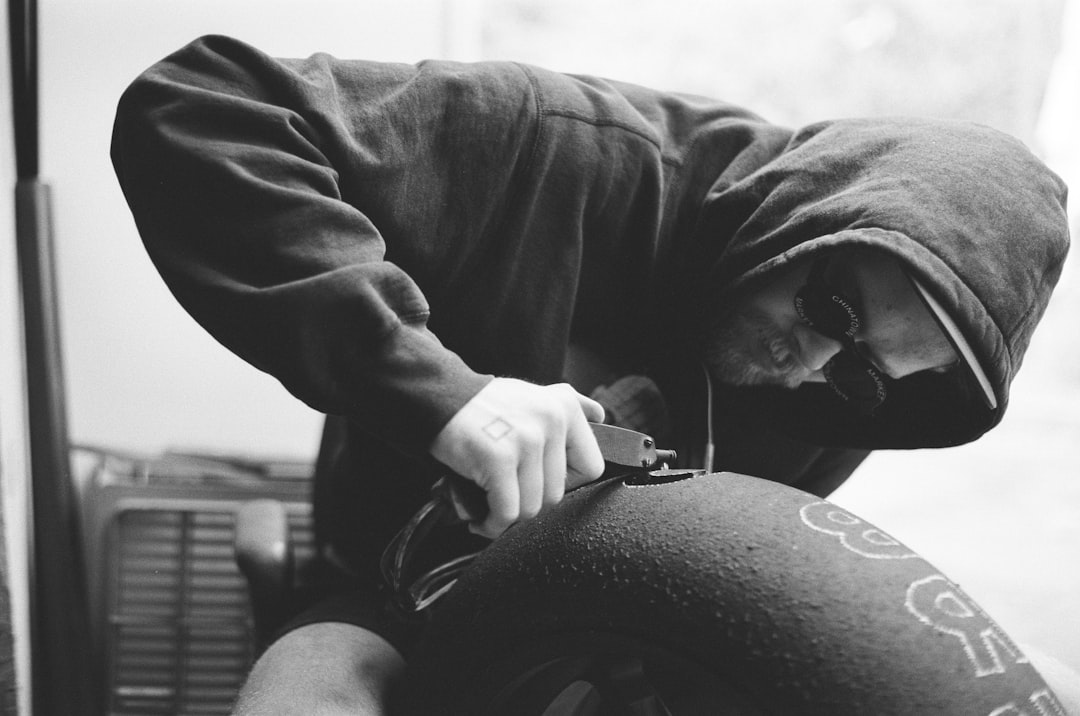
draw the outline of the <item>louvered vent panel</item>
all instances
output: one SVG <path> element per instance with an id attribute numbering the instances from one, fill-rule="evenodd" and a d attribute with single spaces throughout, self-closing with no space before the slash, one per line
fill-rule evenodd
<path id="1" fill-rule="evenodd" d="M 315 554 L 314 536 L 311 521 L 311 513 L 300 513 L 294 512 L 287 515 L 291 543 L 292 543 L 294 563 L 299 566 L 311 561 Z"/>
<path id="2" fill-rule="evenodd" d="M 194 714 L 228 714 L 250 664 L 252 636 L 246 585 L 234 562 L 234 512 L 151 509 L 129 509 L 116 514 L 112 577 L 108 599 L 110 712 L 117 715 Z M 312 550 L 308 515 L 289 515 L 298 560 L 308 559 Z"/>

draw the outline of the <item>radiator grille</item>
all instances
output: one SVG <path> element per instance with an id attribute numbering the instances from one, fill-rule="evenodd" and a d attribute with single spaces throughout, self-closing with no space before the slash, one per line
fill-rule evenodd
<path id="1" fill-rule="evenodd" d="M 195 714 L 228 714 L 251 662 L 253 635 L 246 585 L 235 564 L 233 547 L 235 515 L 233 510 L 168 509 L 166 500 L 163 508 L 127 509 L 115 513 L 107 603 L 109 712 L 116 715 Z M 306 514 L 289 515 L 298 560 L 310 554 L 310 530 Z"/>

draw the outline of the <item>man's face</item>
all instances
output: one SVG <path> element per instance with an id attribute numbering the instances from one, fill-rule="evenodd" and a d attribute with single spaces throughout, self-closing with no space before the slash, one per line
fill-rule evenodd
<path id="1" fill-rule="evenodd" d="M 710 333 L 706 358 L 715 376 L 723 382 L 738 385 L 775 385 L 794 389 L 805 381 L 824 382 L 823 366 L 841 349 L 841 343 L 814 330 L 799 317 L 794 304 L 795 294 L 806 282 L 811 265 L 804 262 L 738 299 L 719 316 Z M 942 370 L 959 360 L 954 349 L 916 293 L 897 261 L 884 253 L 868 249 L 852 249 L 838 254 L 830 261 L 825 280 L 853 300 L 861 322 L 854 338 L 862 353 L 885 374 L 896 379 L 923 370 Z"/>

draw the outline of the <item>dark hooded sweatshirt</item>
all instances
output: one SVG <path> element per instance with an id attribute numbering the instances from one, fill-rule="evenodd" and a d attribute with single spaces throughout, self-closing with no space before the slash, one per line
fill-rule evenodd
<path id="1" fill-rule="evenodd" d="M 881 119 L 825 122 L 794 132 L 724 102 L 504 62 L 392 64 L 339 60 L 323 54 L 303 60 L 277 60 L 233 39 L 207 36 L 165 59 L 137 78 L 120 101 L 112 147 L 112 160 L 146 248 L 179 302 L 218 340 L 315 409 L 340 418 L 326 434 L 316 495 L 319 534 L 358 567 L 372 568 L 382 546 L 424 499 L 433 474 L 426 449 L 449 418 L 496 374 L 548 384 L 563 379 L 568 344 L 580 344 L 601 357 L 615 374 L 646 373 L 659 384 L 671 409 L 671 442 L 696 444 L 704 438 L 706 409 L 698 342 L 712 309 L 791 263 L 838 247 L 871 246 L 890 253 L 930 287 L 961 328 L 992 381 L 998 404 L 993 410 L 952 376 L 924 373 L 899 380 L 870 420 L 850 411 L 821 384 L 795 390 L 718 387 L 713 410 L 718 468 L 746 472 L 824 494 L 845 478 L 871 449 L 954 445 L 975 439 L 1001 419 L 1015 373 L 1060 272 L 1068 244 L 1064 185 L 1016 140 L 985 127 L 953 122 Z"/>

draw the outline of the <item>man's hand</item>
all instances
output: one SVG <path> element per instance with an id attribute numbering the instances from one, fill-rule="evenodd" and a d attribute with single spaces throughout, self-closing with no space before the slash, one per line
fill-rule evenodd
<path id="1" fill-rule="evenodd" d="M 559 503 L 566 490 L 597 479 L 604 471 L 604 461 L 588 422 L 602 422 L 604 412 L 599 403 L 579 394 L 568 384 L 541 386 L 514 379 L 496 378 L 478 393 L 455 414 L 435 439 L 430 451 L 435 458 L 457 473 L 475 482 L 486 491 L 489 513 L 484 522 L 470 527 L 474 532 L 494 539 L 515 522 L 534 518 L 543 507 Z"/>

